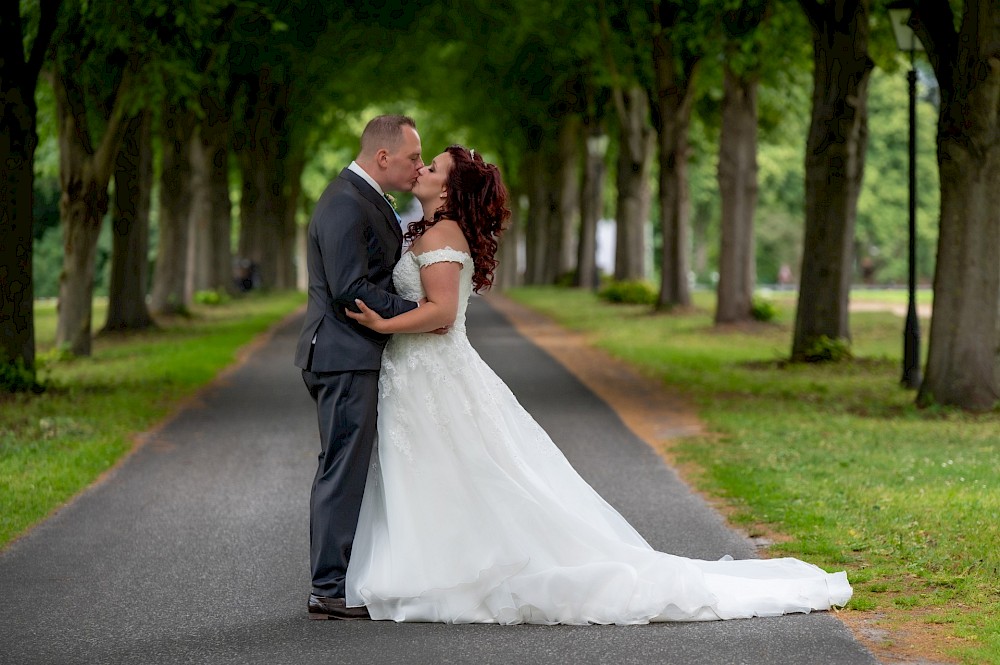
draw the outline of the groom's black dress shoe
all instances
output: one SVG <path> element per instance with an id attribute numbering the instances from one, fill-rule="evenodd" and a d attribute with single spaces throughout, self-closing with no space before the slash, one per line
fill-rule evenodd
<path id="1" fill-rule="evenodd" d="M 327 619 L 336 620 L 347 620 L 370 619 L 369 613 L 365 607 L 346 607 L 346 599 L 320 596 L 311 593 L 308 600 L 309 618 L 319 620 Z"/>

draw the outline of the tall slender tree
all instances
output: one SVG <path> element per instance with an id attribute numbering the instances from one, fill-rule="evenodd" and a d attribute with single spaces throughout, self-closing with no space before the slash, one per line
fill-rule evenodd
<path id="1" fill-rule="evenodd" d="M 103 331 L 142 330 L 155 325 L 145 300 L 149 278 L 148 261 L 150 202 L 153 173 L 152 116 L 150 111 L 142 111 L 128 120 L 114 166 L 114 196 L 111 270 L 108 291 L 109 296 L 106 320 Z"/>
<path id="2" fill-rule="evenodd" d="M 650 177 L 656 137 L 650 118 L 650 104 L 647 90 L 651 87 L 652 75 L 651 63 L 647 55 L 650 49 L 649 18 L 642 9 L 638 9 L 625 2 L 601 0 L 598 21 L 601 37 L 601 50 L 607 72 L 617 131 L 616 188 L 617 192 L 615 218 L 616 232 L 614 279 L 619 280 L 645 279 L 648 275 L 646 235 L 650 224 L 651 189 Z"/>
<path id="3" fill-rule="evenodd" d="M 149 306 L 154 314 L 165 315 L 182 314 L 187 312 L 190 302 L 187 290 L 189 240 L 191 229 L 193 171 L 192 148 L 197 138 L 194 131 L 197 125 L 193 104 L 183 96 L 172 95 L 166 99 L 161 111 L 161 156 L 159 210 L 159 241 Z"/>
<path id="4" fill-rule="evenodd" d="M 695 80 L 697 70 L 705 51 L 707 30 L 698 5 L 667 0 L 660 0 L 649 3 L 653 39 L 652 58 L 656 78 L 650 96 L 653 124 L 658 139 L 659 189 L 662 237 L 661 284 L 657 307 L 690 306 L 691 299 L 688 277 L 690 266 L 690 201 L 687 169 L 691 115 L 696 95 Z"/>
<path id="5" fill-rule="evenodd" d="M 26 16 L 22 16 L 20 2 L 4 2 L 0 11 L 0 144 L 0 163 L 4 164 L 5 176 L 0 179 L 0 278 L 0 375 L 7 373 L 7 368 L 17 368 L 28 373 L 26 385 L 34 382 L 35 354 L 32 263 L 33 251 L 32 217 L 35 149 L 38 143 L 35 92 L 47 49 L 57 24 L 58 0 L 41 0 L 37 5 L 35 21 L 27 21 L 38 25 L 33 36 L 26 31 Z M 12 382 L 9 387 L 21 387 Z"/>
<path id="6" fill-rule="evenodd" d="M 834 340 L 851 340 L 848 311 L 853 259 L 854 229 L 863 176 L 868 133 L 867 100 L 869 77 L 874 64 L 869 54 L 870 0 L 798 0 L 812 28 L 814 65 L 811 122 L 805 154 L 806 182 L 805 214 L 806 223 L 796 321 L 791 357 L 794 362 L 822 356 L 814 353 L 816 344 L 824 337 Z"/>
<path id="7" fill-rule="evenodd" d="M 720 229 L 719 276 L 715 317 L 716 324 L 750 321 L 753 291 L 756 280 L 754 222 L 758 189 L 757 173 L 758 87 L 762 62 L 758 27 L 766 18 L 769 0 L 740 0 L 738 5 L 730 8 L 722 14 L 721 25 L 724 37 L 723 90 L 719 147 L 718 178 L 722 212 Z"/>
<path id="8" fill-rule="evenodd" d="M 580 193 L 581 201 L 580 206 L 581 214 L 575 286 L 595 289 L 600 282 L 597 264 L 597 227 L 603 213 L 604 193 L 607 171 L 606 157 L 609 138 L 607 134 L 603 95 L 604 91 L 592 82 L 586 85 L 586 111 L 583 117 L 584 130 L 581 135 L 583 162 Z"/>

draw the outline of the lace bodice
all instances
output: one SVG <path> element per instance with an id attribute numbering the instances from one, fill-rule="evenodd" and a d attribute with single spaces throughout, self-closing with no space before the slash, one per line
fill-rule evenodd
<path id="1" fill-rule="evenodd" d="M 411 252 L 405 253 L 395 267 L 393 273 L 393 281 L 398 294 L 404 298 L 415 301 L 425 296 L 420 277 L 420 268 L 439 262 L 455 262 L 461 264 L 458 310 L 453 329 L 464 331 L 468 303 L 472 290 L 473 260 L 468 253 L 446 247 L 416 255 Z"/>

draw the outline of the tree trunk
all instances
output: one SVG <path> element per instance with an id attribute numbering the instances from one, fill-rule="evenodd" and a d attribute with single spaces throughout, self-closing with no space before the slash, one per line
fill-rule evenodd
<path id="1" fill-rule="evenodd" d="M 565 224 L 562 214 L 564 163 L 558 144 L 549 143 L 542 146 L 525 161 L 526 174 L 529 178 L 529 203 L 527 233 L 527 261 L 526 282 L 530 284 L 553 284 L 559 275 L 564 255 Z"/>
<path id="2" fill-rule="evenodd" d="M 577 270 L 575 285 L 583 288 L 594 289 L 599 287 L 600 277 L 596 261 L 597 244 L 596 239 L 598 222 L 603 214 L 604 190 L 607 170 L 605 161 L 608 139 L 599 120 L 591 117 L 588 122 L 588 129 L 583 138 L 583 150 L 585 157 L 580 196 L 581 221 L 578 245 Z"/>
<path id="3" fill-rule="evenodd" d="M 853 259 L 853 244 L 858 198 L 861 189 L 867 140 L 867 98 L 869 78 L 873 63 L 868 54 L 869 0 L 838 0 L 821 5 L 810 2 L 807 10 L 814 36 L 814 82 L 811 123 L 805 154 L 805 201 L 806 223 L 792 358 L 796 362 L 805 361 L 818 340 L 824 336 L 834 340 L 850 340 L 848 312 Z"/>
<path id="4" fill-rule="evenodd" d="M 281 201 L 284 207 L 283 224 L 281 231 L 280 251 L 277 256 L 277 263 L 276 270 L 277 278 L 275 284 L 276 288 L 285 290 L 294 288 L 296 284 L 296 258 L 295 244 L 297 224 L 296 214 L 302 191 L 301 180 L 306 163 L 304 151 L 296 150 L 286 160 L 287 179 L 285 184 Z"/>
<path id="5" fill-rule="evenodd" d="M 35 360 L 33 258 L 33 203 L 34 157 L 38 142 L 35 94 L 39 73 L 55 27 L 58 0 L 43 0 L 38 5 L 38 20 L 30 54 L 25 59 L 25 22 L 20 19 L 19 3 L 5 3 L 0 19 L 0 41 L 4 49 L 0 59 L 0 162 L 7 172 L 0 180 L 0 267 L 0 373 L 6 367 L 13 367 L 27 373 L 25 380 L 33 382 L 35 377 Z"/>
<path id="6" fill-rule="evenodd" d="M 141 112 L 127 121 L 123 139 L 115 163 L 114 209 L 112 243 L 112 255 L 107 316 L 103 331 L 142 330 L 154 325 L 146 303 L 148 275 L 149 211 L 153 173 L 152 164 L 151 112 Z"/>
<path id="7" fill-rule="evenodd" d="M 689 127 L 694 98 L 694 76 L 699 57 L 692 55 L 682 56 L 669 31 L 662 29 L 654 36 L 652 50 L 656 85 L 654 93 L 651 97 L 653 125 L 658 135 L 659 151 L 659 199 L 661 211 L 662 248 L 661 259 L 661 286 L 657 304 L 657 308 L 685 307 L 691 304 L 688 276 L 690 269 L 690 199 L 687 172 L 687 163 L 689 156 Z M 676 18 L 668 18 L 657 11 L 659 22 L 667 29 Z"/>
<path id="8" fill-rule="evenodd" d="M 203 148 L 209 161 L 209 193 L 212 219 L 211 224 L 211 269 L 208 287 L 219 291 L 234 291 L 233 272 L 232 231 L 232 203 L 229 184 L 229 151 L 228 128 L 206 138 L 205 133 L 202 134 Z M 203 125 L 203 132 L 209 128 Z"/>
<path id="9" fill-rule="evenodd" d="M 58 71 L 53 77 L 59 130 L 61 195 L 60 208 L 64 241 L 64 261 L 60 280 L 56 344 L 79 356 L 88 356 L 91 352 L 92 304 L 96 247 L 101 225 L 109 204 L 108 187 L 114 162 L 125 126 L 122 109 L 124 83 L 119 85 L 116 101 L 100 144 L 96 149 L 91 141 L 83 92 L 75 81 Z"/>
<path id="10" fill-rule="evenodd" d="M 1000 102 L 1000 75 L 996 47 L 1000 40 L 1000 24 L 992 0 L 967 0 L 959 33 L 954 34 L 950 15 L 926 17 L 920 38 L 927 47 L 941 86 L 941 104 L 938 131 L 938 157 L 941 187 L 940 228 L 926 373 L 918 395 L 918 403 L 952 405 L 979 412 L 994 409 L 1000 400 Z"/>
<path id="11" fill-rule="evenodd" d="M 253 263 L 262 287 L 275 287 L 280 283 L 279 271 L 285 272 L 290 258 L 279 260 L 279 254 L 294 251 L 293 241 L 287 239 L 288 206 L 287 202 L 288 160 L 290 147 L 289 126 L 288 85 L 271 79 L 273 72 L 262 68 L 255 83 L 256 101 L 245 118 L 238 148 L 239 162 L 243 180 L 243 192 L 241 198 L 239 252 L 240 258 Z"/>
<path id="12" fill-rule="evenodd" d="M 549 225 L 550 211 L 548 189 L 544 173 L 545 169 L 540 151 L 533 151 L 524 156 L 521 176 L 522 181 L 528 183 L 528 208 L 524 228 L 526 258 L 525 283 L 532 285 L 545 283 L 546 231 Z"/>
<path id="13" fill-rule="evenodd" d="M 751 305 L 755 281 L 754 217 L 758 191 L 757 170 L 757 82 L 755 77 L 738 75 L 727 65 L 724 69 L 724 82 L 718 174 L 722 213 L 721 222 L 721 241 L 715 324 L 738 322 L 752 320 Z"/>
<path id="14" fill-rule="evenodd" d="M 191 183 L 190 226 L 187 245 L 187 262 L 188 268 L 185 281 L 185 302 L 192 302 L 196 292 L 215 288 L 212 284 L 213 266 L 213 221 L 209 174 L 209 157 L 201 138 L 199 125 L 191 139 L 190 153 L 191 163 Z"/>
<path id="15" fill-rule="evenodd" d="M 655 135 L 649 123 L 649 102 L 647 94 L 640 87 L 634 87 L 616 94 L 620 134 L 617 176 L 616 238 L 614 279 L 619 280 L 638 280 L 647 277 L 646 254 L 646 230 L 649 219 L 651 196 L 649 181 Z"/>
<path id="16" fill-rule="evenodd" d="M 556 210 L 551 231 L 554 242 L 552 248 L 553 278 L 558 279 L 573 272 L 576 267 L 576 243 L 580 200 L 579 195 L 579 146 L 580 122 L 575 116 L 568 116 L 563 118 L 560 125 L 558 151 L 554 172 L 554 194 L 556 198 Z"/>
<path id="17" fill-rule="evenodd" d="M 107 182 L 87 177 L 80 154 L 76 154 L 72 160 L 76 164 L 63 174 L 64 183 L 60 209 L 63 226 L 64 258 L 59 287 L 58 316 L 55 341 L 57 346 L 66 348 L 75 356 L 89 356 L 91 352 L 93 287 L 95 274 L 96 247 L 101 225 L 109 203 Z M 61 150 L 71 150 L 65 146 Z"/>
<path id="18" fill-rule="evenodd" d="M 279 190 L 283 187 L 283 176 L 277 172 L 284 167 L 274 156 L 263 151 L 245 151 L 240 153 L 239 159 L 243 180 L 243 187 L 240 205 L 240 220 L 239 257 L 252 262 L 260 279 L 260 285 L 269 288 L 276 286 L 278 275 L 278 255 L 283 246 L 282 241 L 286 219 L 286 206 Z"/>
<path id="19" fill-rule="evenodd" d="M 296 290 L 305 292 L 308 288 L 307 251 L 307 245 L 308 227 L 303 225 L 297 225 L 296 230 Z"/>
<path id="20" fill-rule="evenodd" d="M 232 234 L 232 204 L 229 185 L 230 123 L 230 106 L 219 101 L 222 95 L 219 91 L 213 94 L 210 88 L 204 88 L 200 97 L 204 117 L 199 126 L 200 148 L 204 162 L 205 185 L 207 189 L 208 232 L 203 235 L 199 234 L 199 244 L 204 246 L 204 262 L 200 288 L 235 293 L 236 289 L 233 278 Z"/>
<path id="21" fill-rule="evenodd" d="M 522 273 L 519 258 L 523 236 L 523 219 L 521 203 L 522 192 L 520 184 L 510 184 L 508 204 L 511 214 L 507 224 L 507 228 L 501 238 L 497 255 L 498 265 L 495 276 L 493 288 L 500 291 L 522 285 Z"/>
<path id="22" fill-rule="evenodd" d="M 30 86 L 21 81 L 11 81 L 9 74 L 4 67 L 1 80 L 4 111 L 0 114 L 0 158 L 6 169 L 5 177 L 0 178 L 0 255 L 0 372 L 4 366 L 19 365 L 34 377 L 35 351 L 32 260 L 33 252 L 33 202 L 34 156 L 37 144 L 34 82 Z M 0 68 L 7 64 L 0 62 Z"/>
<path id="23" fill-rule="evenodd" d="M 188 241 L 191 225 L 192 179 L 192 136 L 195 126 L 195 114 L 180 103 L 168 102 L 164 108 L 162 136 L 162 164 L 159 200 L 159 240 L 151 300 L 151 308 L 154 313 L 167 315 L 187 313 L 190 301 L 186 297 L 186 288 L 188 265 Z"/>

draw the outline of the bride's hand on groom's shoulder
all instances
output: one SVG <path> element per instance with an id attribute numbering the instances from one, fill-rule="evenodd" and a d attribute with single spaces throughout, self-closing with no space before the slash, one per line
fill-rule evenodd
<path id="1" fill-rule="evenodd" d="M 359 298 L 354 301 L 360 311 L 355 312 L 345 308 L 345 312 L 346 316 L 371 329 L 377 332 L 385 332 L 382 330 L 385 320 L 379 314 L 372 310 Z"/>

